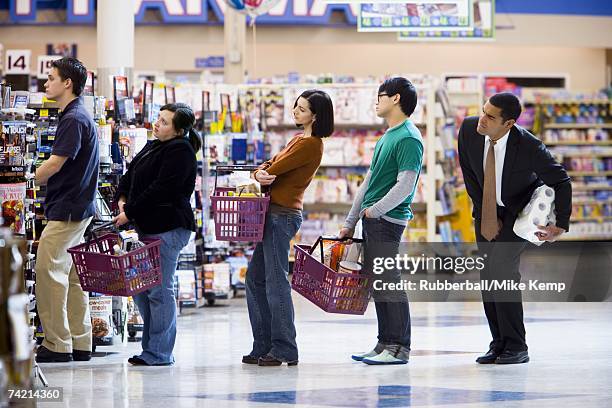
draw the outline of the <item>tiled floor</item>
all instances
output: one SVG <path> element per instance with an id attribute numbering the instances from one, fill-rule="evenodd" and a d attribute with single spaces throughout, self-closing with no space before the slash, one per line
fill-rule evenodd
<path id="1" fill-rule="evenodd" d="M 79 407 L 283 407 L 288 405 L 330 407 L 427 407 L 609 407 L 612 393 L 612 303 L 526 303 L 527 336 L 532 361 L 528 364 L 507 366 L 477 365 L 473 359 L 486 349 L 490 337 L 480 303 L 411 303 L 413 341 L 409 365 L 377 367 L 354 362 L 349 357 L 352 352 L 368 350 L 375 343 L 376 325 L 374 308 L 370 307 L 365 316 L 328 315 L 295 294 L 300 364 L 296 367 L 262 367 L 241 365 L 241 356 L 250 351 L 251 336 L 244 297 L 223 302 L 218 306 L 189 311 L 179 318 L 179 332 L 175 352 L 177 363 L 172 367 L 131 367 L 125 361 L 138 350 L 138 343 L 98 349 L 119 352 L 84 363 L 43 365 L 43 370 L 52 386 L 64 386 L 64 405 Z"/>

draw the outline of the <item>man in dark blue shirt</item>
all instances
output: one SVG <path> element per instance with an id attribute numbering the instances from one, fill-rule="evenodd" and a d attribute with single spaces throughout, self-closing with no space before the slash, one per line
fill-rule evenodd
<path id="1" fill-rule="evenodd" d="M 79 97 L 83 90 L 87 77 L 87 71 L 80 61 L 73 58 L 63 58 L 53 63 L 45 84 L 46 96 L 59 104 L 61 112 L 51 156 L 36 171 L 36 184 L 47 184 L 47 193 L 45 203 L 45 212 L 48 222 L 40 238 L 36 259 L 37 297 L 37 306 L 45 337 L 42 346 L 37 350 L 36 362 L 64 362 L 72 360 L 85 361 L 91 359 L 91 326 L 88 296 L 82 289 L 70 256 L 67 249 L 80 243 L 85 230 L 95 213 L 95 198 L 98 180 L 99 156 L 97 135 L 95 125 Z"/>

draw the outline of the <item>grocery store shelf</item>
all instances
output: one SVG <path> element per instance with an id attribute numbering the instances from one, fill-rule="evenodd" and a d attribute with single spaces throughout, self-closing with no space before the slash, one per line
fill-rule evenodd
<path id="1" fill-rule="evenodd" d="M 350 210 L 352 205 L 352 201 L 347 203 L 324 203 L 320 202 L 318 203 L 304 203 L 303 207 L 304 211 L 321 212 L 344 213 L 348 213 Z"/>
<path id="2" fill-rule="evenodd" d="M 579 223 L 584 222 L 597 222 L 612 221 L 612 216 L 602 216 L 598 217 L 578 218 L 570 219 L 571 222 Z"/>
<path id="3" fill-rule="evenodd" d="M 574 236 L 570 235 L 566 236 L 567 235 L 563 235 L 557 240 L 560 241 L 608 241 L 612 240 L 612 234 L 610 235 L 596 234 L 598 235 L 578 235 Z"/>
<path id="4" fill-rule="evenodd" d="M 564 146 L 578 146 L 582 145 L 595 146 L 608 146 L 612 145 L 612 140 L 602 141 L 583 141 L 575 140 L 573 141 L 543 141 L 544 144 L 548 146 L 557 146 L 555 145 Z"/>
<path id="5" fill-rule="evenodd" d="M 612 171 L 567 171 L 568 175 L 573 176 L 612 176 Z"/>
<path id="6" fill-rule="evenodd" d="M 566 104 L 605 104 L 610 103 L 610 99 L 586 99 L 582 100 L 576 99 L 566 99 L 568 100 L 561 99 L 557 100 L 547 99 L 540 102 L 542 104 L 555 104 L 559 105 Z"/>
<path id="7" fill-rule="evenodd" d="M 599 128 L 608 129 L 612 129 L 612 123 L 551 123 L 544 125 L 544 129 L 592 129 Z"/>
<path id="8" fill-rule="evenodd" d="M 574 191 L 588 191 L 607 190 L 612 190 L 612 185 L 594 185 L 574 186 L 573 184 L 572 189 Z"/>

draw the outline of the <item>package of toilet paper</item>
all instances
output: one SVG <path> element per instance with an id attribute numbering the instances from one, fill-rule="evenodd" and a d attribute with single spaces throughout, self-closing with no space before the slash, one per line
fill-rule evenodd
<path id="1" fill-rule="evenodd" d="M 530 200 L 516 219 L 513 229 L 516 235 L 536 245 L 540 246 L 544 241 L 539 240 L 535 233 L 539 231 L 538 226 L 545 226 L 556 223 L 556 218 L 554 210 L 554 205 L 555 193 L 554 189 L 543 184 L 535 190 Z"/>

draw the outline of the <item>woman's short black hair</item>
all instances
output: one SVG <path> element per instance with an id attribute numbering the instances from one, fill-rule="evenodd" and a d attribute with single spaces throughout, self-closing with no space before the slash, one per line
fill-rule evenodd
<path id="1" fill-rule="evenodd" d="M 407 116 L 411 116 L 415 109 L 417 104 L 417 91 L 413 84 L 407 79 L 403 77 L 395 77 L 386 80 L 379 86 L 379 93 L 385 93 L 390 97 L 399 94 L 400 96 L 400 106 L 403 113 Z"/>
<path id="2" fill-rule="evenodd" d="M 54 61 L 51 63 L 52 68 L 56 68 L 61 79 L 64 81 L 70 78 L 73 86 L 72 89 L 74 96 L 80 96 L 83 90 L 87 80 L 87 70 L 81 62 L 75 58 L 69 57 L 64 57 Z"/>
<path id="3" fill-rule="evenodd" d="M 196 154 L 200 149 L 202 144 L 200 137 L 193 127 L 195 123 L 195 116 L 193 111 L 189 105 L 182 103 L 173 103 L 171 104 L 166 104 L 160 108 L 160 112 L 166 110 L 174 113 L 172 121 L 173 128 L 184 137 L 188 138 Z"/>
<path id="4" fill-rule="evenodd" d="M 298 99 L 301 97 L 307 100 L 311 111 L 315 117 L 312 128 L 312 135 L 321 138 L 329 137 L 334 132 L 334 114 L 332 101 L 329 95 L 325 92 L 320 90 L 313 89 L 304 91 L 296 100 L 294 104 L 294 110 L 297 105 Z"/>
<path id="5" fill-rule="evenodd" d="M 520 101 L 518 97 L 512 93 L 506 92 L 502 92 L 494 95 L 489 98 L 489 103 L 498 108 L 501 109 L 501 115 L 504 123 L 505 122 L 512 119 L 516 121 L 519 117 L 522 112 L 522 106 Z"/>

